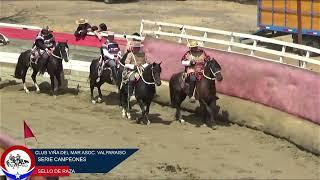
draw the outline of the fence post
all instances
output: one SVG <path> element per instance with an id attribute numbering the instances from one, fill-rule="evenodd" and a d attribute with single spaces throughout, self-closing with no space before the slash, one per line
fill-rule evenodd
<path id="1" fill-rule="evenodd" d="M 282 56 L 280 56 L 280 63 L 283 63 L 283 55 L 284 55 L 286 50 L 286 46 L 282 46 Z"/>
<path id="2" fill-rule="evenodd" d="M 234 41 L 234 37 L 233 33 L 231 33 L 231 37 L 229 46 L 228 47 L 228 52 L 231 52 L 232 50 L 232 44 Z"/>
<path id="3" fill-rule="evenodd" d="M 186 34 L 185 33 L 185 29 L 183 25 L 182 26 L 180 29 L 181 33 L 180 32 L 181 35 L 178 40 L 178 43 L 182 43 L 182 35 Z"/>
<path id="4" fill-rule="evenodd" d="M 205 32 L 203 38 L 207 38 L 207 32 Z M 203 47 L 205 42 L 205 41 L 203 39 L 202 44 Z"/>
<path id="5" fill-rule="evenodd" d="M 158 30 L 158 32 L 161 32 L 162 27 L 160 26 L 162 25 L 159 25 Z M 158 35 L 157 33 L 156 38 L 159 38 L 159 34 Z"/>
<path id="6" fill-rule="evenodd" d="M 310 53 L 307 49 L 306 54 L 306 58 L 309 58 L 310 57 Z M 306 64 L 307 64 L 304 60 L 302 63 L 302 68 L 306 68 Z"/>
<path id="7" fill-rule="evenodd" d="M 140 25 L 140 36 L 142 36 L 144 25 L 144 20 L 142 18 Z"/>
<path id="8" fill-rule="evenodd" d="M 254 56 L 254 49 L 251 49 L 250 56 Z M 257 40 L 254 40 L 253 47 L 256 48 L 257 42 Z"/>

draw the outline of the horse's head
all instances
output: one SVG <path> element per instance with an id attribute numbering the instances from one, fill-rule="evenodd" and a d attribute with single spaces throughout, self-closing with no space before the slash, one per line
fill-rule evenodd
<path id="1" fill-rule="evenodd" d="M 153 62 L 151 66 L 152 70 L 152 73 L 153 79 L 156 85 L 159 86 L 161 85 L 161 81 L 160 77 L 161 71 L 161 64 L 162 62 L 159 63 Z"/>
<path id="2" fill-rule="evenodd" d="M 223 79 L 223 77 L 221 71 L 221 67 L 218 62 L 214 59 L 212 57 L 212 59 L 206 62 L 205 67 L 209 69 L 209 74 L 208 74 L 211 78 L 215 78 L 218 81 L 222 81 Z"/>
<path id="3" fill-rule="evenodd" d="M 69 60 L 69 48 L 67 42 L 67 41 L 63 42 L 58 42 L 57 46 L 56 47 L 57 51 L 58 49 L 58 53 L 59 53 L 61 58 L 66 62 L 70 61 Z"/>

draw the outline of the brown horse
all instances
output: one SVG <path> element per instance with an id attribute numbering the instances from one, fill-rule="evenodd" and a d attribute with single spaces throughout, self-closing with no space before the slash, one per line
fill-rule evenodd
<path id="1" fill-rule="evenodd" d="M 196 82 L 196 98 L 200 104 L 200 108 L 202 111 L 201 115 L 203 116 L 203 121 L 210 127 L 215 128 L 215 120 L 217 115 L 219 111 L 219 107 L 216 104 L 217 99 L 216 93 L 215 80 L 222 81 L 223 77 L 221 71 L 221 67 L 215 59 L 210 59 L 212 60 L 205 62 L 204 69 L 202 73 L 202 78 Z M 188 88 L 184 88 L 180 85 L 184 83 L 183 76 L 184 72 L 179 72 L 181 73 L 174 74 L 170 79 L 169 83 L 171 102 L 172 107 L 176 108 L 176 120 L 178 120 L 182 123 L 185 123 L 181 116 L 181 104 L 185 99 L 188 93 Z"/>

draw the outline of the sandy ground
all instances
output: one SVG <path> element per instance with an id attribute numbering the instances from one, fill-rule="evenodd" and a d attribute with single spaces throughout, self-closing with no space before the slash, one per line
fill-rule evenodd
<path id="1" fill-rule="evenodd" d="M 320 179 L 320 158 L 299 149 L 286 141 L 278 139 L 260 132 L 235 125 L 222 123 L 217 130 L 213 131 L 205 127 L 196 127 L 197 121 L 197 116 L 185 112 L 188 125 L 181 125 L 173 120 L 174 112 L 171 108 L 153 104 L 151 108 L 151 118 L 152 124 L 148 127 L 121 118 L 120 110 L 116 103 L 116 94 L 104 91 L 106 103 L 93 105 L 89 101 L 89 94 L 83 92 L 78 95 L 70 93 L 58 96 L 56 100 L 44 93 L 38 95 L 34 93 L 27 95 L 20 90 L 22 85 L 11 85 L 0 90 L 1 102 L 1 130 L 22 141 L 22 121 L 26 120 L 35 132 L 40 144 L 29 141 L 30 147 L 65 147 L 112 148 L 139 147 L 139 151 L 111 172 L 107 174 L 73 175 L 67 179 L 80 178 L 84 179 L 145 178 L 173 178 L 186 179 L 209 178 L 251 178 Z M 80 17 L 87 17 L 94 25 L 104 21 L 117 33 L 138 31 L 141 18 L 177 23 L 195 25 L 232 31 L 250 33 L 256 30 L 256 6 L 220 1 L 187 1 L 183 2 L 167 1 L 144 1 L 133 3 L 108 5 L 101 2 L 91 1 L 39 1 L 35 4 L 30 1 L 0 1 L 0 22 L 7 22 L 41 26 L 49 24 L 55 31 L 61 31 L 72 32 L 75 27 L 74 20 Z M 12 46 L 23 48 L 27 46 L 28 42 L 14 41 L 10 46 L 2 47 L 1 51 L 13 51 Z M 88 52 L 90 57 L 95 55 L 94 50 L 80 51 L 74 57 L 79 58 Z"/>
<path id="2" fill-rule="evenodd" d="M 133 121 L 126 120 L 121 118 L 121 109 L 116 105 L 117 95 L 112 92 L 104 92 L 105 103 L 93 105 L 89 101 L 89 95 L 85 92 L 75 95 L 70 91 L 59 96 L 55 99 L 45 93 L 37 94 L 25 94 L 21 89 L 21 85 L 11 85 L 0 90 L 1 98 L 1 130 L 22 141 L 22 120 L 27 120 L 37 137 L 40 144 L 36 144 L 33 140 L 28 141 L 30 147 L 79 148 L 127 148 L 138 147 L 140 150 L 123 163 L 107 174 L 93 174 L 73 175 L 67 179 L 81 178 L 85 179 L 128 178 L 175 178 L 186 179 L 209 178 L 252 178 L 319 179 L 319 172 L 320 158 L 301 150 L 284 140 L 279 139 L 254 130 L 227 123 L 221 123 L 216 131 L 205 127 L 196 127 L 197 121 L 197 116 L 185 112 L 188 122 L 185 126 L 173 121 L 174 110 L 171 108 L 153 104 L 151 108 L 151 126 L 138 125 Z M 139 113 L 137 104 L 133 108 Z"/>

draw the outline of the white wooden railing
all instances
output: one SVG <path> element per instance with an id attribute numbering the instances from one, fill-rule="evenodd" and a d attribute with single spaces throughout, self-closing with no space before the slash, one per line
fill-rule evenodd
<path id="1" fill-rule="evenodd" d="M 0 23 L 0 27 L 7 27 L 21 29 L 39 30 L 43 29 L 41 27 L 25 25 L 16 24 L 4 23 Z M 137 39 L 142 40 L 145 38 L 137 36 L 122 34 L 115 34 L 113 35 L 117 38 L 133 39 L 133 38 Z M 101 36 L 106 37 L 108 36 L 108 32 L 101 32 L 100 34 Z M 87 35 L 94 36 L 96 35 L 92 32 L 88 32 Z"/>
<path id="2" fill-rule="evenodd" d="M 159 39 L 162 36 L 177 38 L 178 43 L 182 43 L 182 40 L 195 40 L 200 42 L 201 46 L 209 48 L 219 49 L 214 46 L 209 46 L 212 44 L 224 45 L 228 48 L 224 49 L 219 48 L 224 51 L 240 53 L 244 54 L 242 50 L 242 52 L 236 51 L 233 47 L 249 50 L 251 52 L 245 55 L 253 56 L 261 59 L 273 61 L 281 63 L 285 63 L 284 58 L 288 58 L 299 61 L 299 68 L 306 68 L 306 63 L 314 64 L 320 66 L 320 61 L 312 58 L 310 56 L 311 53 L 315 53 L 320 55 L 320 49 L 302 45 L 291 43 L 264 37 L 253 35 L 226 31 L 201 27 L 185 25 L 162 22 L 159 22 L 147 20 L 142 20 L 140 27 L 140 34 L 143 36 L 148 35 L 152 35 Z M 258 42 L 262 42 L 280 46 L 282 47 L 280 51 L 264 47 L 258 45 Z M 306 52 L 305 56 L 287 52 L 288 47 L 292 48 Z M 254 42 L 252 45 L 245 44 L 235 41 L 241 38 L 245 38 L 250 39 Z M 255 51 L 265 53 L 270 55 L 274 55 L 278 57 L 277 59 L 267 58 L 258 55 Z M 191 31 L 200 34 L 198 33 L 204 34 L 201 36 L 197 36 L 186 33 Z M 218 35 L 228 38 L 224 38 L 218 39 L 216 38 L 217 34 Z M 208 38 L 209 33 L 216 36 L 213 38 Z"/>
<path id="3" fill-rule="evenodd" d="M 89 68 L 91 62 L 82 61 L 78 60 L 70 60 L 67 62 L 63 61 L 62 60 L 64 69 L 78 71 L 85 72 L 89 72 L 90 68 Z M 0 63 L 16 64 L 18 60 L 18 58 L 20 54 L 16 53 L 6 52 L 0 52 Z"/>

